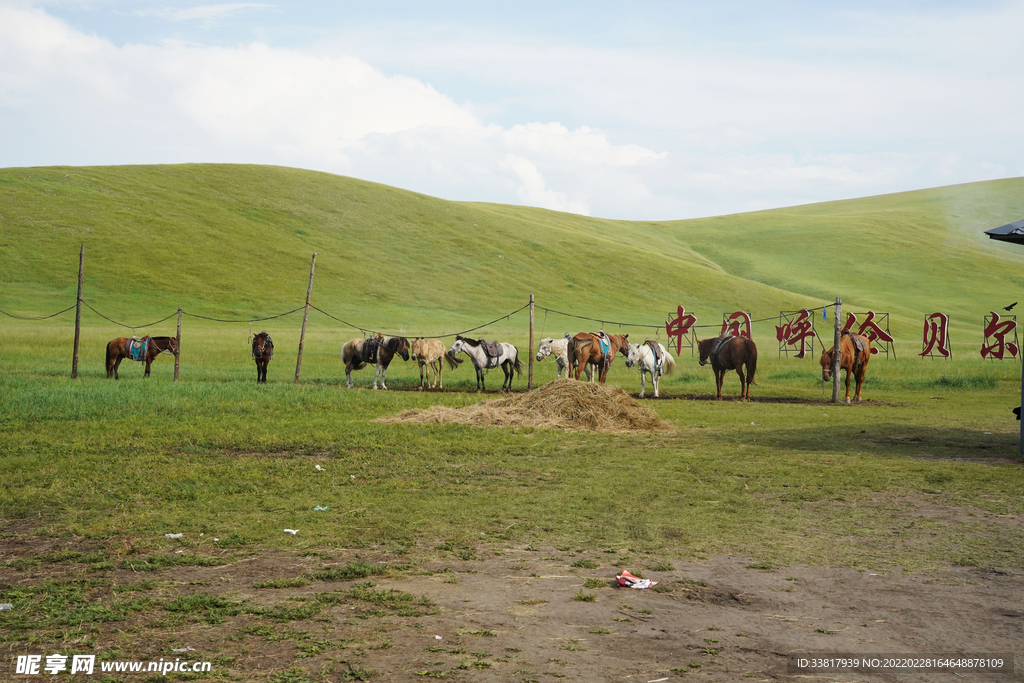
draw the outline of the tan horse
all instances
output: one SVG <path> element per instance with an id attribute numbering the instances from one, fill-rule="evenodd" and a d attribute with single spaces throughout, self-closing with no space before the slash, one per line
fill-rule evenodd
<path id="1" fill-rule="evenodd" d="M 840 368 L 846 370 L 845 386 L 846 390 L 845 400 L 847 404 L 851 404 L 850 393 L 850 375 L 854 375 L 856 382 L 854 400 L 858 402 L 862 401 L 861 392 L 868 363 L 872 354 L 871 349 L 870 339 L 848 331 L 844 331 L 840 339 Z M 820 360 L 823 380 L 830 381 L 834 350 L 834 346 L 822 353 Z"/>
<path id="2" fill-rule="evenodd" d="M 757 358 L 757 351 L 755 343 L 749 339 L 734 336 L 727 338 L 718 337 L 698 341 L 699 357 L 699 364 L 703 366 L 710 362 L 716 378 L 717 399 L 722 400 L 722 388 L 726 371 L 734 368 L 741 380 L 741 400 L 750 400 L 750 385 L 754 384 Z"/>
<path id="3" fill-rule="evenodd" d="M 138 360 L 146 363 L 144 378 L 148 378 L 150 374 L 151 364 L 154 358 L 162 351 L 169 351 L 175 356 L 179 355 L 176 337 L 146 337 L 142 338 L 146 343 L 146 349 Z M 109 342 L 106 348 L 106 364 L 107 378 L 119 379 L 118 374 L 118 367 L 124 358 L 134 359 L 129 348 L 132 338 L 118 338 Z"/>
<path id="4" fill-rule="evenodd" d="M 387 368 L 396 354 L 401 356 L 406 362 L 409 358 L 409 341 L 403 337 L 382 337 L 378 338 L 379 344 L 376 355 L 375 374 L 373 389 L 377 389 L 378 378 L 383 389 L 388 389 L 385 384 Z M 365 339 L 358 338 L 349 341 L 342 347 L 341 358 L 346 368 L 346 381 L 348 389 L 353 387 L 351 376 L 352 370 L 359 370 L 366 366 L 362 353 Z"/>
<path id="5" fill-rule="evenodd" d="M 618 351 L 628 352 L 629 343 L 628 334 L 624 335 L 606 334 L 609 341 L 609 352 L 605 354 L 599 341 L 598 335 L 590 333 L 579 333 L 569 340 L 566 354 L 569 368 L 574 368 L 574 379 L 579 380 L 583 368 L 587 365 L 593 365 L 597 367 L 599 383 L 604 385 L 611 363 Z"/>
<path id="6" fill-rule="evenodd" d="M 420 391 L 426 387 L 424 371 L 424 367 L 428 368 L 426 374 L 428 382 L 432 371 L 434 380 L 428 387 L 432 389 L 439 385 L 443 390 L 443 365 L 446 360 L 450 370 L 456 369 L 464 360 L 454 357 L 439 339 L 432 339 L 418 338 L 412 341 L 410 358 L 417 361 L 419 366 L 421 379 L 420 384 Z"/>

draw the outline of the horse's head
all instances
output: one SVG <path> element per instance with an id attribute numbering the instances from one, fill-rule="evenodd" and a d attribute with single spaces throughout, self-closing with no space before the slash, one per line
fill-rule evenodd
<path id="1" fill-rule="evenodd" d="M 174 356 L 178 356 L 179 350 L 177 339 L 174 337 L 168 337 L 168 350 L 171 351 Z"/>
<path id="2" fill-rule="evenodd" d="M 415 339 L 411 342 L 410 349 L 410 359 L 417 360 L 418 356 L 422 354 L 422 346 L 424 342 L 424 338 L 420 337 Z"/>
<path id="3" fill-rule="evenodd" d="M 822 377 L 824 381 L 829 381 L 831 377 L 831 370 L 833 361 L 834 347 L 822 352 L 820 359 L 820 364 L 822 368 Z"/>
<path id="4" fill-rule="evenodd" d="M 404 361 L 408 361 L 410 357 L 409 348 L 410 350 L 410 345 L 408 339 L 404 337 L 394 337 L 391 341 L 392 351 L 400 355 Z"/>
<path id="5" fill-rule="evenodd" d="M 624 353 L 628 352 L 629 347 L 628 334 L 624 334 L 620 336 L 616 335 L 610 335 L 611 339 L 615 340 L 617 339 L 619 346 L 619 351 Z"/>
<path id="6" fill-rule="evenodd" d="M 461 336 L 457 336 L 455 342 L 449 350 L 449 351 L 453 356 L 463 351 L 463 344 L 464 340 Z"/>
<path id="7" fill-rule="evenodd" d="M 625 365 L 628 367 L 632 367 L 639 359 L 640 344 L 628 344 L 627 348 L 625 351 Z"/>
<path id="8" fill-rule="evenodd" d="M 706 365 L 709 361 L 712 347 L 715 340 L 713 339 L 707 339 L 698 341 L 699 365 L 702 366 Z"/>
<path id="9" fill-rule="evenodd" d="M 554 340 L 550 338 L 545 338 L 540 341 L 540 345 L 536 357 L 536 361 L 541 361 L 552 353 L 551 344 Z"/>

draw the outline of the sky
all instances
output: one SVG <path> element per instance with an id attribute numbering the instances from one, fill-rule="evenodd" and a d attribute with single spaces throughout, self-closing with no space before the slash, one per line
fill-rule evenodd
<path id="1" fill-rule="evenodd" d="M 356 177 L 451 200 L 520 204 L 607 218 L 660 220 L 719 215 L 1024 175 L 1024 0 L 808 2 L 671 1 L 589 2 L 244 2 L 201 4 L 176 0 L 0 0 L 0 167 L 216 162 L 282 165 Z"/>

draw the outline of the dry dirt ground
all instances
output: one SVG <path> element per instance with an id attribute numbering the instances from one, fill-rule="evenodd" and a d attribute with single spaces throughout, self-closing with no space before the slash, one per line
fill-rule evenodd
<path id="1" fill-rule="evenodd" d="M 94 598 L 101 602 L 145 594 L 159 605 L 117 621 L 93 624 L 86 643 L 80 635 L 1 641 L 0 681 L 41 679 L 14 675 L 15 655 L 84 652 L 141 660 L 181 657 L 213 662 L 213 680 L 254 680 L 287 683 L 357 680 L 420 681 L 431 679 L 516 682 L 565 681 L 1024 681 L 1024 572 L 953 568 L 937 574 L 896 574 L 802 567 L 755 568 L 743 557 L 714 557 L 704 561 L 675 562 L 651 569 L 613 565 L 621 558 L 605 553 L 525 547 L 493 554 L 423 549 L 400 555 L 348 550 L 309 554 L 233 554 L 223 566 L 169 568 L 146 572 L 68 564 L 10 564 L 13 558 L 55 551 L 55 547 L 14 533 L 1 541 L 0 587 L 7 591 L 39 585 L 40 581 L 78 578 L 108 580 L 111 586 L 149 581 L 138 593 L 109 591 Z M 795 673 L 786 668 L 790 656 L 803 653 L 978 653 L 1011 653 L 1017 657 L 1014 673 L 930 672 Z M 273 607 L 320 606 L 308 613 L 207 611 L 170 612 L 166 605 L 185 595 L 216 596 L 225 604 Z M 308 578 L 315 571 L 349 566 L 354 562 L 389 568 L 384 575 L 339 582 Z M 661 582 L 656 589 L 614 588 L 614 576 L 625 568 Z M 415 595 L 405 611 L 382 599 L 378 605 L 359 597 L 359 587 L 373 595 Z M 260 582 L 306 577 L 307 584 L 288 588 L 255 588 Z M 122 674 L 105 680 L 136 681 L 169 680 L 145 674 Z M 10 637 L 10 614 L 0 612 L 0 633 Z M 47 680 L 102 680 L 102 675 L 71 678 L 67 674 Z M 182 656 L 171 651 L 186 647 L 195 649 Z"/>

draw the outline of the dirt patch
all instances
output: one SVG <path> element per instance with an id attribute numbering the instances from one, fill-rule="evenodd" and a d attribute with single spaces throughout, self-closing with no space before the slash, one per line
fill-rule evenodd
<path id="1" fill-rule="evenodd" d="M 952 569 L 936 574 L 918 575 L 790 566 L 771 571 L 753 568 L 746 557 L 717 557 L 697 562 L 646 558 L 624 567 L 624 556 L 541 547 L 477 549 L 478 559 L 468 560 L 422 548 L 404 555 L 337 549 L 305 554 L 269 553 L 224 557 L 220 566 L 180 566 L 145 572 L 69 563 L 70 554 L 98 552 L 95 548 L 53 546 L 34 559 L 23 556 L 26 546 L 0 538 L 2 602 L 15 602 L 15 610 L 0 614 L 6 653 L 0 661 L 0 679 L 11 680 L 18 654 L 91 653 L 103 661 L 180 659 L 213 663 L 214 677 L 275 683 L 355 681 L 418 681 L 434 678 L 468 681 L 510 681 L 796 680 L 786 670 L 788 656 L 813 653 L 1013 653 L 1019 663 L 1024 653 L 1024 576 L 1019 570 Z M 58 595 L 67 602 L 66 612 L 93 616 L 85 623 L 24 630 L 17 623 L 37 618 Z M 933 681 L 938 674 L 856 674 L 814 674 L 821 681 Z M 661 582 L 654 590 L 614 589 L 611 578 L 625 568 Z M 97 607 L 135 606 L 118 622 Z M 997 676 L 1000 681 L 1024 681 L 1019 664 L 1016 673 Z M 189 551 L 168 544 L 167 557 Z M 350 577 L 352 568 L 363 568 L 366 577 Z M 119 677 L 123 681 L 144 680 L 145 674 Z"/>
<path id="2" fill-rule="evenodd" d="M 518 394 L 459 408 L 440 406 L 406 411 L 397 415 L 378 419 L 383 423 L 457 423 L 486 426 L 520 427 L 525 426 L 570 430 L 591 430 L 607 432 L 670 430 L 676 428 L 670 423 L 662 420 L 654 410 L 640 404 L 622 389 L 564 379 L 559 379 L 523 394 Z"/>

